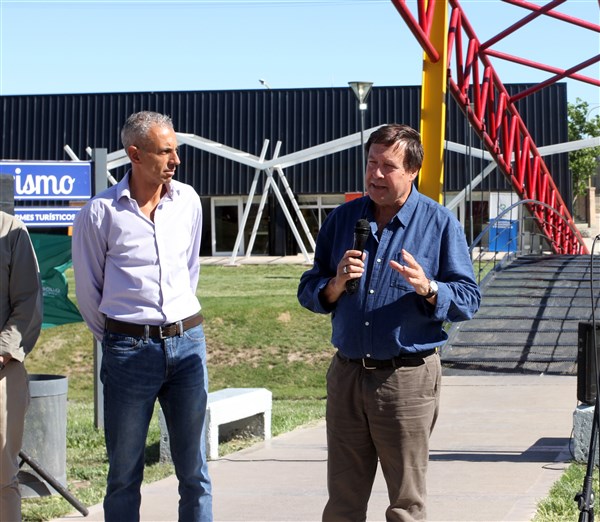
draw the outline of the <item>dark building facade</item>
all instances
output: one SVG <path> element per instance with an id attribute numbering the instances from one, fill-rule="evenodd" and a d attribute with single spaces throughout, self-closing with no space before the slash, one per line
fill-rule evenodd
<path id="1" fill-rule="evenodd" d="M 332 141 L 360 131 L 360 117 L 354 93 L 348 88 L 311 88 L 211 91 L 5 96 L 0 98 L 2 106 L 2 133 L 0 145 L 0 160 L 68 160 L 65 144 L 82 160 L 90 160 L 85 148 L 104 148 L 110 153 L 121 149 L 120 128 L 129 114 L 141 110 L 153 110 L 171 115 L 178 132 L 192 134 L 259 157 L 267 139 L 266 160 L 271 158 L 279 141 L 279 157 Z M 201 196 L 205 217 L 202 255 L 230 254 L 255 173 L 254 168 L 184 144 L 181 148 L 181 164 L 176 178 L 194 186 Z M 286 179 L 313 236 L 328 212 L 344 201 L 344 194 L 362 190 L 361 147 L 351 148 L 283 169 Z M 555 84 L 518 102 L 517 106 L 537 146 L 552 145 L 567 141 L 567 93 L 565 84 Z M 365 114 L 365 129 L 389 122 L 405 123 L 419 128 L 421 86 L 398 87 L 373 87 L 368 99 L 368 109 Z M 277 197 L 270 190 L 257 229 L 252 254 L 284 255 L 297 253 L 298 247 Z M 488 164 L 477 151 L 469 157 L 455 152 L 446 152 L 445 193 L 451 196 L 462 189 Z M 447 140 L 481 150 L 481 142 L 468 125 L 459 106 L 449 97 L 447 119 Z M 566 203 L 572 201 L 567 153 L 546 157 L 546 163 Z M 486 193 L 511 190 L 500 172 L 489 176 L 477 190 L 477 213 L 485 214 Z M 259 203 L 267 176 L 261 175 L 241 247 L 240 255 L 248 245 L 253 224 L 260 208 Z M 510 94 L 522 91 L 528 84 L 507 85 Z M 110 172 L 118 181 L 126 171 L 125 166 Z M 274 177 L 282 193 L 281 179 Z M 291 217 L 296 218 L 288 201 Z"/>

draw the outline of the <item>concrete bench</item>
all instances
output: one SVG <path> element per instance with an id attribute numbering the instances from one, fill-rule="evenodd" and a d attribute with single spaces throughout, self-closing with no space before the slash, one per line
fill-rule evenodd
<path id="1" fill-rule="evenodd" d="M 208 458 L 213 461 L 219 458 L 219 436 L 225 438 L 240 434 L 257 436 L 267 440 L 271 438 L 272 392 L 264 388 L 228 388 L 209 393 L 206 420 L 206 446 Z M 160 461 L 171 461 L 168 432 L 162 410 L 159 411 L 159 421 L 161 433 L 160 448 Z"/>

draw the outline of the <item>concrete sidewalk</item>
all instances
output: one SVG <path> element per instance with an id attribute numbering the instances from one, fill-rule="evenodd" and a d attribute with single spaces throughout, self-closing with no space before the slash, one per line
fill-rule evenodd
<path id="1" fill-rule="evenodd" d="M 552 484 L 559 478 L 571 459 L 569 448 L 574 412 L 577 406 L 575 377 L 551 376 L 494 375 L 490 376 L 444 376 L 440 416 L 432 437 L 428 483 L 429 494 L 428 505 L 428 521 L 500 521 L 523 522 L 531 520 L 535 513 L 537 502 L 546 497 Z M 209 463 L 213 485 L 215 522 L 319 521 L 326 498 L 326 442 L 324 421 L 312 426 L 299 429 Z M 142 488 L 142 518 L 143 522 L 177 521 L 177 479 L 170 477 Z M 368 512 L 368 521 L 383 521 L 388 498 L 382 475 L 378 473 Z M 78 512 L 56 521 L 103 520 L 102 506 L 89 507 L 90 514 L 85 518 Z"/>

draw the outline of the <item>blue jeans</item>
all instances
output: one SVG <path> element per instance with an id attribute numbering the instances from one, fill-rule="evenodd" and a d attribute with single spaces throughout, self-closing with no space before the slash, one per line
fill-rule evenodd
<path id="1" fill-rule="evenodd" d="M 212 497 L 205 444 L 205 424 L 208 390 L 208 380 L 206 364 L 206 346 L 203 326 L 199 325 L 186 331 L 181 337 L 176 336 L 165 339 L 141 338 L 106 332 L 103 341 L 103 352 L 101 378 L 103 384 L 105 436 L 109 465 L 106 495 L 104 501 L 105 522 L 121 521 L 126 522 L 138 521 L 141 499 L 140 489 L 143 478 L 144 456 L 148 429 L 157 397 L 163 410 L 169 433 L 171 454 L 179 484 L 179 520 L 183 522 L 212 522 Z"/>

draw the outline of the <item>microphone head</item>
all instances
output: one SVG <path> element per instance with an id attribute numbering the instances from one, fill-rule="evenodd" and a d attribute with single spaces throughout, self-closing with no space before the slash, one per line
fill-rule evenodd
<path id="1" fill-rule="evenodd" d="M 356 222 L 354 233 L 354 242 L 353 249 L 363 252 L 370 234 L 370 225 L 367 219 L 361 219 Z M 359 277 L 346 281 L 346 292 L 351 295 L 355 293 L 359 287 L 360 281 Z"/>
<path id="2" fill-rule="evenodd" d="M 363 251 L 365 247 L 367 241 L 370 234 L 370 226 L 369 222 L 365 219 L 361 219 L 356 222 L 354 233 L 354 244 L 353 249 Z"/>
<path id="3" fill-rule="evenodd" d="M 369 233 L 370 231 L 370 225 L 367 219 L 361 219 L 359 220 L 358 220 L 355 226 L 355 234 L 357 234 L 364 235 Z"/>

